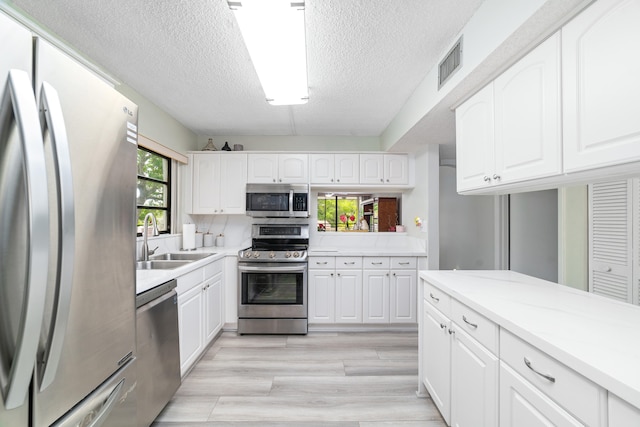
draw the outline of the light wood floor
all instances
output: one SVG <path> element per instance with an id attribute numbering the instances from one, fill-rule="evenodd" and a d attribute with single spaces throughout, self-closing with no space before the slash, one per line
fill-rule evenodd
<path id="1" fill-rule="evenodd" d="M 311 333 L 305 336 L 238 336 L 234 333 L 223 333 L 183 382 L 177 393 L 154 423 L 154 427 L 341 427 L 446 427 L 430 398 L 416 398 L 418 364 L 417 333 L 390 332 L 386 333 Z"/>

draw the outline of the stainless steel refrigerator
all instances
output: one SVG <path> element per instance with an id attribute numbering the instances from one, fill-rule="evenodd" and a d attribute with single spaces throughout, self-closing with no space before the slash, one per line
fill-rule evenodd
<path id="1" fill-rule="evenodd" d="M 0 427 L 66 425 L 97 426 L 135 426 L 135 207 L 137 128 L 137 106 L 117 92 L 107 83 L 46 41 L 35 36 L 4 13 L 0 12 L 0 163 L 0 390 Z"/>

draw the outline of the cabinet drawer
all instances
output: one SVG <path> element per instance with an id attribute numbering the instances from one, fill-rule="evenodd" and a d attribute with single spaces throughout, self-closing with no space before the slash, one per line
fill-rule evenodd
<path id="1" fill-rule="evenodd" d="M 451 319 L 470 335 L 483 345 L 494 354 L 498 354 L 498 326 L 488 319 L 466 306 L 456 300 L 452 300 L 451 305 Z"/>
<path id="2" fill-rule="evenodd" d="M 500 333 L 500 359 L 506 363 L 545 394 L 583 423 L 590 426 L 601 426 L 601 413 L 606 407 L 606 391 L 589 380 L 538 349 L 523 341 L 501 328 Z"/>
<path id="3" fill-rule="evenodd" d="M 345 269 L 349 269 L 351 268 L 358 269 L 362 268 L 362 257 L 336 257 L 336 268 Z"/>
<path id="4" fill-rule="evenodd" d="M 223 267 L 222 264 L 222 260 L 218 260 L 204 266 L 204 278 L 207 279 L 212 277 L 217 274 L 222 272 Z"/>
<path id="5" fill-rule="evenodd" d="M 388 257 L 364 257 L 363 261 L 363 265 L 365 269 L 389 269 L 390 263 Z"/>
<path id="6" fill-rule="evenodd" d="M 437 308 L 443 314 L 450 318 L 451 314 L 451 297 L 428 282 L 424 282 L 424 299 L 433 306 Z"/>
<path id="7" fill-rule="evenodd" d="M 415 257 L 390 257 L 391 265 L 391 269 L 415 269 L 417 265 L 417 261 Z"/>
<path id="8" fill-rule="evenodd" d="M 336 257 L 315 256 L 311 256 L 313 257 L 309 257 L 308 264 L 308 269 L 334 269 L 336 264 Z"/>
<path id="9" fill-rule="evenodd" d="M 185 274 L 177 278 L 177 287 L 176 291 L 179 295 L 189 290 L 204 281 L 204 268 L 200 268 Z"/>

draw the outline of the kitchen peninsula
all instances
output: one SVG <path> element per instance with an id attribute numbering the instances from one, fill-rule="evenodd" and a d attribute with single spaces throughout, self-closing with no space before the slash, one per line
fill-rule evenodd
<path id="1" fill-rule="evenodd" d="M 453 425 L 458 418 L 476 417 L 484 425 L 518 425 L 533 416 L 554 421 L 553 425 L 628 426 L 640 423 L 640 344 L 636 338 L 640 317 L 640 307 L 609 299 L 510 271 L 421 271 L 420 276 L 420 369 L 419 392 L 424 393 L 426 387 L 445 419 Z M 479 405 L 469 405 L 470 394 L 481 397 Z M 438 352 L 433 351 L 434 345 L 443 344 Z"/>

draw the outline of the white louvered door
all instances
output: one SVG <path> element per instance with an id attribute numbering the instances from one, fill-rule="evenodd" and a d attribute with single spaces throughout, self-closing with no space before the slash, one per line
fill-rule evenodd
<path id="1" fill-rule="evenodd" d="M 589 227 L 590 231 L 589 246 L 589 288 L 591 292 L 608 297 L 627 302 L 632 302 L 633 294 L 633 236 L 632 232 L 633 214 L 632 180 L 622 180 L 589 185 Z"/>
<path id="2" fill-rule="evenodd" d="M 633 250 L 633 286 L 632 295 L 634 304 L 640 305 L 640 178 L 636 178 L 632 180 L 633 206 L 633 233 L 634 237 Z"/>

